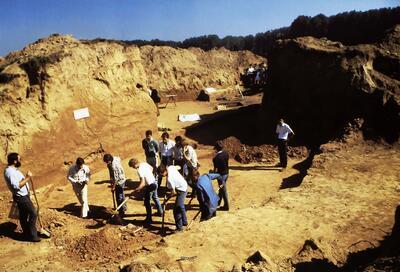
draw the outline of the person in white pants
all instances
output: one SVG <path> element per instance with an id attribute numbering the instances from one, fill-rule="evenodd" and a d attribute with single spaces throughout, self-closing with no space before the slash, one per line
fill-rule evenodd
<path id="1" fill-rule="evenodd" d="M 88 184 L 90 177 L 90 170 L 88 166 L 84 164 L 84 159 L 79 157 L 76 161 L 76 164 L 70 167 L 67 178 L 71 183 L 74 191 L 79 201 L 82 206 L 81 213 L 81 218 L 87 218 L 89 210 L 88 199 Z"/>

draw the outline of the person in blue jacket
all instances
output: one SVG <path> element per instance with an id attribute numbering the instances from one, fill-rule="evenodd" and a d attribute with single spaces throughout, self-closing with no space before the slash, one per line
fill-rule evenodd
<path id="1" fill-rule="evenodd" d="M 216 216 L 216 212 L 218 205 L 219 198 L 213 188 L 212 181 L 221 177 L 220 174 L 215 173 L 211 173 L 200 175 L 199 170 L 193 170 L 193 181 L 194 181 L 197 194 L 197 198 L 200 206 L 201 216 L 201 221 L 207 220 L 211 218 Z"/>

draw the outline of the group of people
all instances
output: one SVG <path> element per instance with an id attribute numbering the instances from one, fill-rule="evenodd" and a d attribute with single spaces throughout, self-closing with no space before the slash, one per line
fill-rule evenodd
<path id="1" fill-rule="evenodd" d="M 255 86 L 262 85 L 266 84 L 267 76 L 267 66 L 264 62 L 260 64 L 253 64 L 248 67 L 242 75 L 242 76 L 244 80 L 243 80 L 246 86 Z"/>
<path id="2" fill-rule="evenodd" d="M 164 199 L 175 197 L 175 202 L 173 212 L 176 227 L 176 231 L 181 231 L 189 224 L 186 216 L 185 201 L 189 186 L 192 187 L 192 197 L 196 196 L 200 206 L 201 220 L 207 220 L 215 216 L 218 208 L 229 211 L 229 203 L 227 185 L 229 173 L 229 155 L 223 148 L 222 142 L 217 141 L 214 147 L 216 154 L 213 160 L 213 169 L 201 176 L 199 169 L 199 164 L 195 149 L 184 139 L 180 136 L 175 137 L 175 141 L 170 140 L 167 132 L 163 133 L 159 142 L 152 137 L 152 130 L 147 130 L 142 145 L 146 159 L 144 163 L 135 158 L 131 158 L 128 163 L 129 167 L 136 169 L 140 182 L 133 192 L 142 192 L 144 196 L 144 204 L 146 211 L 145 224 L 152 224 L 152 207 L 150 202 L 152 198 L 157 209 L 156 216 L 162 216 L 164 212 L 158 196 L 158 190 L 165 176 L 169 192 Z M 14 202 L 18 205 L 20 223 L 25 237 L 29 241 L 36 242 L 40 241 L 36 226 L 37 212 L 30 198 L 29 191 L 29 182 L 32 178 L 32 174 L 29 170 L 25 175 L 18 169 L 21 165 L 21 156 L 17 153 L 9 153 L 7 157 L 8 166 L 4 169 L 4 177 L 7 185 L 12 194 Z M 81 217 L 86 218 L 89 212 L 88 197 L 88 185 L 90 178 L 90 169 L 85 163 L 84 159 L 79 157 L 74 165 L 70 167 L 67 177 L 81 205 Z M 124 217 L 127 208 L 124 190 L 126 179 L 125 172 L 120 158 L 107 153 L 102 157 L 109 170 L 111 189 L 118 205 L 120 217 Z M 276 128 L 280 161 L 278 167 L 287 168 L 287 140 L 295 133 L 281 118 Z M 217 180 L 219 188 L 216 194 L 212 180 Z"/>
<path id="3" fill-rule="evenodd" d="M 139 184 L 132 193 L 142 193 L 146 212 L 145 224 L 153 224 L 151 198 L 157 210 L 155 216 L 162 216 L 164 212 L 158 194 L 163 178 L 166 177 L 166 187 L 170 190 L 165 200 L 175 196 L 175 202 L 173 213 L 177 232 L 182 230 L 188 224 L 186 215 L 185 200 L 190 186 L 192 190 L 191 197 L 197 197 L 200 206 L 201 220 L 206 220 L 216 215 L 216 210 L 223 201 L 222 210 L 229 210 L 228 190 L 226 185 L 229 173 L 229 154 L 223 150 L 222 144 L 218 142 L 214 145 L 217 153 L 213 160 L 214 168 L 211 172 L 200 176 L 199 169 L 199 164 L 196 151 L 187 141 L 180 136 L 176 136 L 174 141 L 170 139 L 168 132 L 163 132 L 160 141 L 156 141 L 152 135 L 152 130 L 145 131 L 145 138 L 141 141 L 146 160 L 141 162 L 136 158 L 131 158 L 128 163 L 129 167 L 136 169 L 139 180 Z M 111 183 L 111 189 L 115 198 L 117 206 L 122 206 L 118 210 L 120 217 L 124 217 L 127 208 L 124 190 L 126 180 L 124 168 L 119 157 L 105 154 L 103 160 L 107 165 Z M 87 217 L 89 209 L 87 197 L 87 185 L 90 178 L 90 171 L 82 158 L 78 158 L 75 165 L 71 166 L 68 175 L 68 179 L 72 184 L 75 193 L 82 206 L 81 214 L 83 218 Z M 214 191 L 212 180 L 217 180 L 219 187 L 218 194 Z"/>

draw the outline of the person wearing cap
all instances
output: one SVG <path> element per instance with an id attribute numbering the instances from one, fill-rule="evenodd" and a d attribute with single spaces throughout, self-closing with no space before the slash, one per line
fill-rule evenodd
<path id="1" fill-rule="evenodd" d="M 217 141 L 214 147 L 216 151 L 216 155 L 213 159 L 213 165 L 214 167 L 213 172 L 218 173 L 220 176 L 217 180 L 220 188 L 218 194 L 220 199 L 219 200 L 218 205 L 220 205 L 222 200 L 223 200 L 224 204 L 221 208 L 221 210 L 225 210 L 228 211 L 229 209 L 229 202 L 228 197 L 227 182 L 229 174 L 229 155 L 224 149 L 223 151 L 223 146 L 221 142 Z"/>
<path id="2" fill-rule="evenodd" d="M 162 216 L 163 211 L 157 194 L 157 188 L 158 188 L 156 180 L 153 174 L 153 170 L 152 166 L 145 162 L 140 163 L 136 158 L 132 158 L 129 162 L 129 166 L 137 170 L 138 175 L 140 180 L 140 185 L 133 191 L 136 192 L 144 191 L 144 203 L 146 210 L 146 215 L 145 224 L 152 224 L 152 210 L 150 200 L 152 198 L 157 208 L 157 215 Z"/>
<path id="3" fill-rule="evenodd" d="M 67 178 L 71 183 L 74 191 L 77 197 L 79 202 L 82 206 L 81 211 L 81 218 L 87 218 L 89 209 L 88 200 L 88 184 L 90 177 L 90 170 L 88 166 L 84 164 L 84 159 L 79 157 L 76 161 L 75 165 L 71 166 L 68 172 Z"/>

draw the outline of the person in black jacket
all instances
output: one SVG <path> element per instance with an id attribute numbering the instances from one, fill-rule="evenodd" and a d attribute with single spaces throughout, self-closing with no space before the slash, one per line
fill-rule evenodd
<path id="1" fill-rule="evenodd" d="M 156 140 L 153 139 L 151 130 L 147 130 L 145 133 L 145 139 L 142 140 L 142 146 L 144 150 L 146 158 L 146 162 L 149 164 L 153 167 L 153 173 L 156 178 L 157 178 L 157 157 L 159 150 L 159 146 Z"/>
<path id="2" fill-rule="evenodd" d="M 229 174 L 229 155 L 224 149 L 223 151 L 223 146 L 221 142 L 217 141 L 214 147 L 217 153 L 213 160 L 214 169 L 213 172 L 220 174 L 221 178 L 218 178 L 218 183 L 220 188 L 218 194 L 220 199 L 218 204 L 220 205 L 221 203 L 222 198 L 224 202 L 224 206 L 220 209 L 228 211 L 229 209 L 229 204 L 227 186 L 227 181 Z"/>

